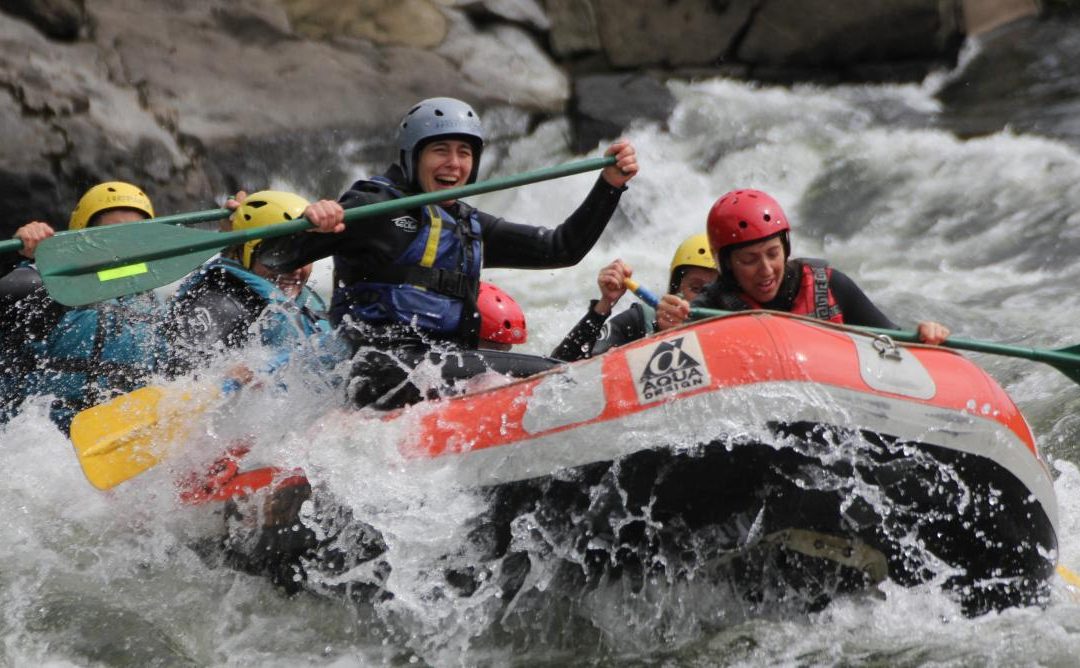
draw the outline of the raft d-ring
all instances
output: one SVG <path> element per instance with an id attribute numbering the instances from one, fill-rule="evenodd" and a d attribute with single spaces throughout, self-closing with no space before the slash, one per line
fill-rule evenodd
<path id="1" fill-rule="evenodd" d="M 902 361 L 902 356 L 899 348 L 889 335 L 881 334 L 875 336 L 872 344 L 874 349 L 881 358 L 898 361 Z"/>

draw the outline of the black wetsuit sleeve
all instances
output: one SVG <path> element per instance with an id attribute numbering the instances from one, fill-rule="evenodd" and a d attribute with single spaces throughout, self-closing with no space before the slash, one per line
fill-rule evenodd
<path id="1" fill-rule="evenodd" d="M 603 329 L 599 338 L 593 348 L 592 354 L 597 355 L 601 354 L 612 348 L 643 338 L 646 334 L 646 326 L 644 312 L 639 304 L 635 303 L 628 309 L 611 318 Z"/>
<path id="2" fill-rule="evenodd" d="M 551 357 L 564 361 L 571 362 L 590 357 L 608 316 L 596 313 L 594 307 L 598 300 L 592 300 L 588 311 L 560 343 L 552 353 Z"/>
<path id="3" fill-rule="evenodd" d="M 478 212 L 484 243 L 484 266 L 541 269 L 567 267 L 578 263 L 596 243 L 614 212 L 625 187 L 615 188 L 599 177 L 597 182 L 581 205 L 556 229 L 514 223 Z"/>
<path id="4" fill-rule="evenodd" d="M 17 252 L 0 253 L 0 276 L 5 276 L 17 267 L 22 261 L 27 259 L 16 251 Z"/>
<path id="5" fill-rule="evenodd" d="M 834 297 L 842 311 L 845 324 L 892 329 L 897 329 L 896 325 L 878 309 L 849 276 L 832 268 L 829 285 Z"/>
<path id="6" fill-rule="evenodd" d="M 564 361 L 574 361 L 599 355 L 613 348 L 643 338 L 646 333 L 643 311 L 638 304 L 633 304 L 629 309 L 612 317 L 605 322 L 605 317 L 597 314 L 592 310 L 593 300 L 589 312 L 567 336 L 551 356 Z M 591 332 L 592 338 L 587 338 Z"/>
<path id="7" fill-rule="evenodd" d="M 382 258 L 396 256 L 397 246 L 400 242 L 392 236 L 384 234 L 372 234 L 372 230 L 384 230 L 387 222 L 398 216 L 400 211 L 348 222 L 344 231 L 340 233 L 299 232 L 288 236 L 265 240 L 260 244 L 259 261 L 273 271 L 288 272 L 315 261 L 334 255 L 351 256 L 363 265 L 366 259 L 375 262 L 385 262 Z M 365 187 L 363 182 L 357 182 L 338 199 L 344 209 L 350 209 L 390 199 L 386 192 Z"/>

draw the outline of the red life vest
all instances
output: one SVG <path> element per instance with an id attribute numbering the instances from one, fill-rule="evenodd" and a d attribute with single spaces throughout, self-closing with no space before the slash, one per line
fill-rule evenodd
<path id="1" fill-rule="evenodd" d="M 829 280 L 831 276 L 831 269 L 824 261 L 811 259 L 802 261 L 802 278 L 800 288 L 790 312 L 836 323 L 843 323 L 843 314 L 836 300 L 829 287 Z"/>
<path id="2" fill-rule="evenodd" d="M 825 261 L 817 259 L 802 259 L 797 261 L 801 265 L 802 274 L 798 292 L 790 309 L 790 313 L 843 324 L 842 311 L 829 287 L 831 270 Z M 745 294 L 740 294 L 738 298 L 754 309 L 762 309 L 761 305 Z"/>

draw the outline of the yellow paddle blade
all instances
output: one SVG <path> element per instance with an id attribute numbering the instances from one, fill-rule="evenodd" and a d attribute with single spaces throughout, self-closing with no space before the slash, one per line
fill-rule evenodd
<path id="1" fill-rule="evenodd" d="M 1070 586 L 1075 589 L 1080 589 L 1080 575 L 1063 565 L 1059 564 L 1056 568 L 1057 574 Z"/>
<path id="2" fill-rule="evenodd" d="M 85 475 L 94 486 L 102 490 L 111 488 L 156 465 L 166 453 L 167 446 L 184 435 L 190 427 L 192 418 L 202 412 L 219 393 L 216 388 L 199 391 L 200 400 L 193 399 L 192 390 L 147 386 L 78 413 L 72 422 L 70 436 Z"/>

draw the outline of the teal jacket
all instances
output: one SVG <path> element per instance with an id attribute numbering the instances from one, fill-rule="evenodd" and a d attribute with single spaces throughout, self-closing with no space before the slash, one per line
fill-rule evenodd
<path id="1" fill-rule="evenodd" d="M 334 335 L 325 314 L 325 302 L 306 286 L 295 299 L 289 298 L 276 285 L 248 270 L 233 260 L 216 258 L 185 279 L 169 303 L 169 337 L 175 347 L 178 369 L 190 369 L 207 364 L 215 355 L 227 350 L 258 343 L 276 352 L 275 367 L 298 354 L 318 367 L 330 367 L 345 357 L 347 349 Z"/>
<path id="2" fill-rule="evenodd" d="M 34 267 L 27 262 L 0 279 L 0 317 L 13 326 L 5 331 L 3 345 L 4 366 L 11 371 L 5 389 L 9 414 L 13 413 L 25 398 L 32 396 L 52 396 L 50 418 L 65 432 L 77 412 L 144 385 L 150 376 L 167 372 L 170 364 L 170 349 L 162 331 L 163 303 L 152 293 L 128 296 L 78 308 L 65 307 L 49 298 Z"/>

